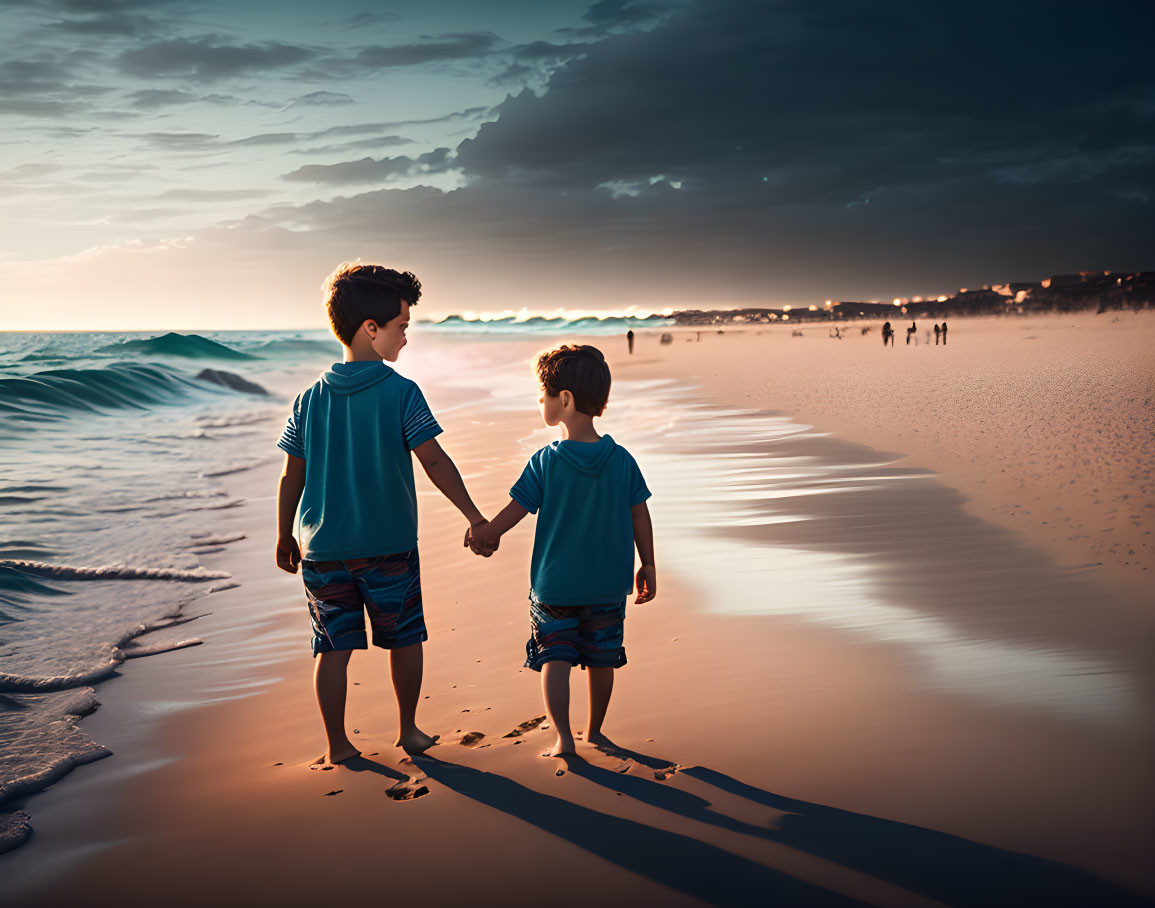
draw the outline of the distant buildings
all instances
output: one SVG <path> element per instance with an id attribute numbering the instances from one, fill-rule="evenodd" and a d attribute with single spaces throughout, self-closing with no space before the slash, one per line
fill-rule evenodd
<path id="1" fill-rule="evenodd" d="M 1086 271 L 1075 274 L 1056 275 L 1041 281 L 1011 282 L 975 290 L 962 289 L 953 296 L 898 298 L 889 303 L 856 301 L 831 301 L 806 307 L 752 308 L 729 310 L 687 310 L 672 312 L 671 316 L 679 325 L 762 324 L 784 321 L 789 322 L 862 318 L 891 318 L 898 314 L 913 318 L 928 318 L 1032 312 L 1106 311 L 1124 309 L 1143 309 L 1155 306 L 1155 272 L 1124 272 Z"/>

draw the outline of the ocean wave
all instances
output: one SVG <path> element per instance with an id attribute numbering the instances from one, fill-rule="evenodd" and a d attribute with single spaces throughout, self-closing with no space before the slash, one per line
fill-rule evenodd
<path id="1" fill-rule="evenodd" d="M 575 318 L 536 316 L 525 318 L 510 316 L 488 319 L 473 319 L 453 314 L 439 321 L 422 323 L 422 327 L 445 331 L 487 334 L 549 333 L 618 334 L 632 329 L 636 330 L 674 325 L 674 320 L 657 316 L 610 316 L 604 317 L 588 316 Z"/>
<path id="2" fill-rule="evenodd" d="M 0 731 L 0 742 L 3 746 L 4 759 L 0 761 L 0 804 L 42 790 L 65 775 L 76 766 L 109 756 L 111 751 L 95 742 L 76 726 L 75 721 L 93 712 L 98 706 L 94 693 L 89 687 L 70 692 L 35 695 L 1 696 L 0 701 L 10 719 Z M 27 839 L 29 831 L 28 815 L 19 811 L 0 816 L 0 852 L 14 848 Z"/>
<path id="3" fill-rule="evenodd" d="M 196 380 L 209 382 L 238 392 L 265 396 L 269 393 L 265 388 L 238 375 L 222 370 L 204 369 L 196 376 Z"/>
<path id="4" fill-rule="evenodd" d="M 307 355 L 326 354 L 332 357 L 337 357 L 341 353 L 339 345 L 336 339 L 326 340 L 302 338 L 287 338 L 289 339 L 271 340 L 254 348 L 254 352 L 262 357 L 296 355 L 303 354 Z"/>
<path id="5" fill-rule="evenodd" d="M 197 359 L 207 358 L 212 359 L 248 360 L 259 358 L 250 354 L 239 351 L 196 334 L 184 335 L 174 332 L 151 338 L 122 341 L 98 348 L 95 352 L 102 355 L 167 356 Z"/>
<path id="6" fill-rule="evenodd" d="M 194 395 L 236 392 L 243 389 L 260 387 L 227 373 L 231 382 L 217 379 L 199 381 L 160 364 L 120 363 L 99 368 L 50 370 L 20 377 L 0 378 L 0 434 L 9 434 L 85 414 L 97 414 L 109 410 L 147 410 L 155 406 L 177 403 Z"/>
<path id="7" fill-rule="evenodd" d="M 172 401 L 200 387 L 174 371 L 158 365 L 134 364 L 116 364 L 104 368 L 51 370 L 17 378 L 0 378 L 0 413 L 7 419 L 23 421 L 48 421 L 64 418 L 77 412 L 99 412 L 104 409 L 147 409 L 149 405 Z"/>

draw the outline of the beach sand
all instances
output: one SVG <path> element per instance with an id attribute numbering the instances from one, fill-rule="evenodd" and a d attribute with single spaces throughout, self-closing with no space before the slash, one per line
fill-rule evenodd
<path id="1" fill-rule="evenodd" d="M 1140 582 L 1150 554 L 1151 317 L 1129 316 L 953 322 L 949 346 L 881 349 L 877 333 L 833 341 L 818 327 L 711 334 L 679 331 L 669 346 L 646 334 L 629 360 L 623 339 L 593 339 L 609 356 L 616 380 L 606 427 L 636 454 L 653 490 L 660 596 L 628 613 L 627 653 L 605 730 L 623 749 L 567 766 L 538 756 L 553 738 L 547 727 L 503 737 L 542 712 L 536 675 L 523 668 L 530 527 L 519 527 L 487 561 L 461 548 L 461 518 L 419 477 L 423 586 L 430 634 L 420 724 L 442 740 L 425 758 L 400 763 L 385 655 L 375 650 L 352 659 L 348 726 L 366 759 L 327 773 L 307 769 L 321 747 L 300 581 L 272 567 L 274 465 L 221 478 L 246 505 L 221 512 L 221 535 L 245 537 L 203 561 L 240 585 L 195 601 L 187 610 L 204 645 L 135 661 L 97 691 L 103 706 L 81 726 L 114 752 L 29 801 L 36 833 L 30 845 L 0 858 L 0 891 L 9 905 L 308 904 L 344 897 L 493 906 L 537 898 L 560 904 L 1140 904 L 1153 898 L 1152 601 Z M 443 439 L 484 511 L 496 512 L 529 452 L 546 440 L 533 399 L 473 402 L 449 385 L 425 390 L 446 431 Z M 522 359 L 541 342 L 515 341 L 490 350 Z M 575 725 L 585 715 L 575 677 Z M 420 335 L 405 356 L 422 356 Z"/>

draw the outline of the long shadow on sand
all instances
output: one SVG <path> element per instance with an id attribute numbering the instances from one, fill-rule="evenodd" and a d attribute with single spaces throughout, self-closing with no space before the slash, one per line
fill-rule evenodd
<path id="1" fill-rule="evenodd" d="M 425 755 L 415 758 L 415 762 L 432 780 L 466 797 L 517 818 L 608 861 L 672 889 L 720 906 L 777 903 L 787 905 L 858 905 L 862 903 L 809 884 L 788 875 L 699 840 L 601 812 L 530 789 L 503 776 Z"/>
<path id="2" fill-rule="evenodd" d="M 680 769 L 679 773 L 734 796 L 784 813 L 772 827 L 755 826 L 713 810 L 709 800 L 656 781 L 574 760 L 569 769 L 576 775 L 641 802 L 708 825 L 754 836 L 800 850 L 953 906 L 1030 905 L 1065 906 L 1150 906 L 1154 902 L 1067 865 L 986 845 L 930 829 L 833 808 L 783 796 L 746 784 L 718 771 L 699 766 Z M 671 762 L 614 745 L 604 751 L 657 771 L 671 766 Z"/>

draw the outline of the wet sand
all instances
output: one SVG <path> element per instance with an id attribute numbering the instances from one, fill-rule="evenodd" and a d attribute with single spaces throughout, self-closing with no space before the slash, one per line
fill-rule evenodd
<path id="1" fill-rule="evenodd" d="M 294 905 L 347 896 L 489 905 L 537 895 L 557 903 L 662 904 L 1131 904 L 1155 893 L 1147 858 L 1154 842 L 1151 725 L 1150 611 L 1132 588 L 1091 569 L 1074 570 L 1040 537 L 986 517 L 973 490 L 897 444 L 853 445 L 853 419 L 837 438 L 768 411 L 790 411 L 773 393 L 748 397 L 759 373 L 725 385 L 740 351 L 774 337 L 729 335 L 663 347 L 645 335 L 632 362 L 602 339 L 616 374 L 607 429 L 636 453 L 653 491 L 661 590 L 653 605 L 632 608 L 626 628 L 630 664 L 621 672 L 606 731 L 623 749 L 612 756 L 589 749 L 559 777 L 556 762 L 538 757 L 552 739 L 547 727 L 502 737 L 542 713 L 536 676 L 522 668 L 530 531 L 519 527 L 492 560 L 474 559 L 460 547 L 461 521 L 420 477 L 423 581 L 430 635 L 420 722 L 442 743 L 410 764 L 391 746 L 395 714 L 384 655 L 374 650 L 352 660 L 349 724 L 366 760 L 329 773 L 307 770 L 320 748 L 299 580 L 271 568 L 273 466 L 221 479 L 246 505 L 221 512 L 221 534 L 246 537 L 204 560 L 242 584 L 193 603 L 201 646 L 136 661 L 98 691 L 103 706 L 82 727 L 116 756 L 80 770 L 29 803 L 37 835 L 26 848 L 0 858 L 0 892 L 9 904 L 197 904 L 209 899 Z M 427 390 L 452 452 L 484 511 L 497 510 L 527 453 L 544 442 L 531 399 L 458 407 L 460 392 Z M 815 370 L 836 368 L 810 351 Z M 585 713 L 575 684 L 575 721 Z M 949 343 L 963 347 L 960 320 Z"/>

